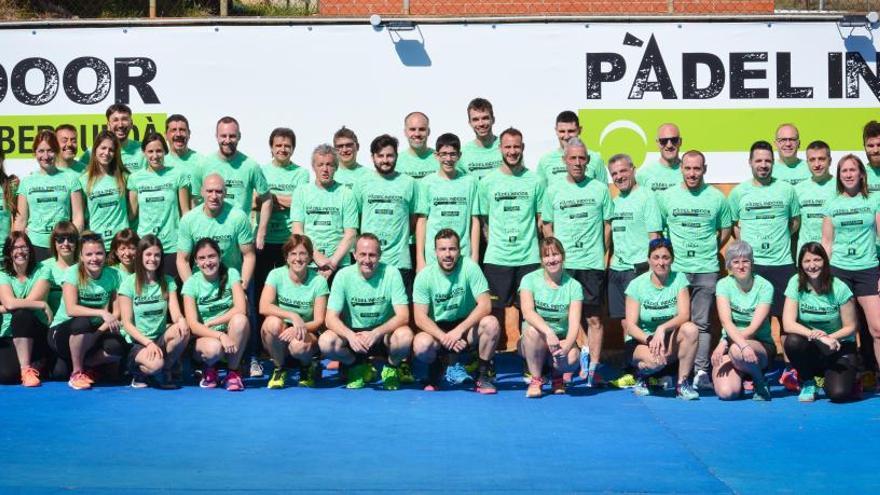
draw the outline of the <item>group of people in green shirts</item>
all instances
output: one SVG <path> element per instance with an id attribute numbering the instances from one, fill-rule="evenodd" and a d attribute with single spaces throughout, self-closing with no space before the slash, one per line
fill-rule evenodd
<path id="1" fill-rule="evenodd" d="M 534 171 L 524 167 L 523 133 L 512 127 L 495 136 L 492 103 L 477 97 L 466 108 L 474 139 L 463 145 L 455 134 L 442 134 L 431 149 L 429 117 L 414 111 L 403 120 L 409 148 L 399 151 L 397 138 L 381 134 L 369 144 L 374 170 L 357 163 L 358 137 L 345 126 L 311 153 L 312 172 L 291 162 L 297 139 L 292 129 L 276 128 L 268 137 L 272 161 L 262 166 L 239 151 L 240 129 L 234 117 L 222 117 L 216 125 L 217 153 L 201 154 L 189 149 L 189 123 L 181 114 L 167 117 L 165 136 L 151 132 L 139 143 L 131 139 L 131 109 L 118 103 L 107 110 L 107 128 L 78 159 L 76 130 L 71 125 L 39 133 L 32 146 L 39 169 L 20 180 L 0 172 L 0 233 L 5 239 L 0 286 L 0 382 L 38 386 L 43 373 L 65 374 L 72 389 L 88 389 L 100 378 L 95 371 L 122 362 L 134 387 L 179 387 L 184 355 L 199 363 L 199 386 L 244 390 L 242 367 L 250 360 L 249 375 L 262 375 L 261 348 L 273 362 L 268 388 L 284 388 L 294 367 L 302 387 L 320 380 L 322 357 L 337 362 L 348 388 L 362 388 L 381 371 L 382 387 L 392 390 L 412 381 L 412 361 L 426 364 L 425 390 L 470 379 L 479 393 L 495 394 L 494 357 L 507 307 L 517 305 L 523 318 L 517 348 L 525 363 L 528 397 L 564 393 L 573 373 L 580 371 L 588 386 L 599 386 L 604 314 L 621 322 L 637 395 L 652 393 L 652 377 L 672 375 L 677 397 L 696 400 L 699 388 L 713 388 L 721 399 L 733 399 L 752 388 L 755 399 L 771 399 L 764 372 L 778 354 L 769 319 L 780 319 L 788 369 L 783 381 L 806 401 L 817 397 L 817 377 L 832 401 L 858 397 L 862 369 L 876 366 L 874 347 L 880 346 L 877 245 L 878 208 L 873 186 L 880 190 L 880 124 L 871 121 L 863 130 L 868 166 L 853 154 L 839 159 L 834 180 L 829 145 L 812 141 L 801 161 L 797 128 L 787 123 L 776 129 L 777 157 L 770 142 L 756 141 L 748 152 L 752 178 L 735 187 L 728 197 L 704 181 L 707 161 L 698 150 L 681 153 L 682 137 L 674 123 L 658 128 L 659 160 L 636 168 L 629 156 L 617 153 L 607 163 L 581 141 L 578 115 L 565 111 L 554 122 L 560 147 L 542 157 Z M 721 277 L 718 255 L 733 235 L 725 257 L 727 276 Z M 717 314 L 722 336 L 713 349 L 713 314 Z M 864 328 L 858 351 L 854 334 Z"/>

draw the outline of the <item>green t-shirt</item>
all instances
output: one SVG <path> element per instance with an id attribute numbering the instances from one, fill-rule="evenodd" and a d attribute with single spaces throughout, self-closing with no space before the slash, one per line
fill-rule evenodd
<path id="1" fill-rule="evenodd" d="M 80 285 L 78 278 L 78 264 L 74 264 L 66 270 L 63 280 L 63 284 L 69 284 L 77 287 L 78 295 L 78 304 L 92 309 L 105 309 L 109 311 L 108 304 L 112 296 L 117 292 L 120 282 L 118 272 L 109 267 L 104 267 L 100 275 L 96 280 L 87 276 L 85 285 Z M 53 327 L 72 319 L 67 313 L 66 305 L 62 296 L 58 311 L 54 314 Z M 99 323 L 102 319 L 92 317 L 91 321 L 95 324 Z"/>
<path id="2" fill-rule="evenodd" d="M 66 171 L 80 175 L 86 170 L 87 162 L 82 162 L 82 157 L 78 158 L 80 159 L 75 159 L 69 166 L 61 161 L 56 161 L 56 166 L 61 170 Z"/>
<path id="3" fill-rule="evenodd" d="M 455 322 L 467 318 L 477 305 L 477 298 L 482 294 L 488 292 L 488 282 L 477 264 L 463 255 L 452 272 L 446 273 L 436 261 L 428 265 L 416 275 L 413 288 L 413 303 L 417 304 L 428 305 L 428 314 L 433 322 Z"/>
<path id="4" fill-rule="evenodd" d="M 240 210 L 227 202 L 223 204 L 220 214 L 216 217 L 211 217 L 205 214 L 203 205 L 190 211 L 181 218 L 177 238 L 177 252 L 190 253 L 193 260 L 195 255 L 192 251 L 195 245 L 201 238 L 210 237 L 218 243 L 222 256 L 222 262 L 229 268 L 241 269 L 242 257 L 240 249 L 241 245 L 252 244 L 254 241 L 252 228 L 246 215 Z"/>
<path id="5" fill-rule="evenodd" d="M 752 287 L 748 292 L 742 292 L 736 280 L 732 275 L 728 275 L 717 282 L 716 289 L 716 295 L 727 300 L 731 310 L 731 317 L 735 326 L 741 330 L 749 326 L 752 322 L 755 311 L 760 304 L 772 305 L 774 290 L 772 284 L 759 275 L 754 275 Z M 755 333 L 753 338 L 762 342 L 773 343 L 769 315 Z M 727 332 L 722 327 L 722 338 L 727 338 Z"/>
<path id="6" fill-rule="evenodd" d="M 124 188 L 121 192 L 114 176 L 103 175 L 96 179 L 89 188 L 88 181 L 88 174 L 84 174 L 79 177 L 80 184 L 85 198 L 88 228 L 102 236 L 106 248 L 109 249 L 113 237 L 120 231 L 129 227 L 127 193 Z"/>
<path id="7" fill-rule="evenodd" d="M 10 286 L 15 298 L 20 299 L 26 299 L 33 289 L 35 284 L 40 280 L 48 280 L 50 276 L 49 271 L 37 265 L 32 273 L 23 280 L 19 280 L 17 276 L 11 276 L 4 270 L 0 270 L 0 286 L 5 285 Z M 10 326 L 12 317 L 12 313 L 4 313 L 2 316 L 2 325 L 0 325 L 0 337 L 9 337 L 13 335 Z M 44 324 L 49 324 L 45 312 L 41 310 L 33 310 L 37 318 Z"/>
<path id="8" fill-rule="evenodd" d="M 173 253 L 176 249 L 180 216 L 179 189 L 188 188 L 187 179 L 178 168 L 170 168 L 166 166 L 159 171 L 155 171 L 149 167 L 133 174 L 128 178 L 128 189 L 137 193 L 138 214 L 137 231 L 138 235 L 142 237 L 148 234 L 154 234 L 160 239 L 165 253 Z"/>
<path id="9" fill-rule="evenodd" d="M 651 278 L 652 272 L 648 271 L 633 279 L 625 290 L 625 294 L 639 303 L 639 319 L 638 326 L 646 333 L 650 335 L 654 333 L 658 326 L 672 319 L 678 314 L 677 303 L 680 291 L 688 287 L 688 282 L 684 273 L 671 271 L 663 287 L 656 287 Z M 633 338 L 627 334 L 624 340 L 628 341 Z"/>
<path id="10" fill-rule="evenodd" d="M 185 186 L 190 190 L 193 197 L 199 196 L 200 192 L 199 189 L 193 189 L 192 184 L 193 176 L 201 166 L 203 156 L 194 150 L 188 149 L 184 154 L 179 156 L 172 152 L 166 154 L 164 160 L 165 167 L 176 169 L 185 182 Z"/>
<path id="11" fill-rule="evenodd" d="M 570 269 L 584 269 L 605 270 L 605 249 L 604 226 L 613 216 L 613 205 L 607 185 L 595 179 L 586 178 L 579 183 L 573 183 L 566 179 L 554 181 L 548 188 L 544 197 L 541 212 L 543 222 L 553 224 L 554 235 L 562 244 L 565 250 L 565 266 Z"/>
<path id="12" fill-rule="evenodd" d="M 826 294 L 817 294 L 808 285 L 807 292 L 798 292 L 798 275 L 794 275 L 789 281 L 784 293 L 786 297 L 798 303 L 798 322 L 811 329 L 816 329 L 828 334 L 838 331 L 842 326 L 842 321 L 840 315 L 840 307 L 852 298 L 853 294 L 847 285 L 837 278 L 832 278 L 832 289 Z M 855 334 L 841 340 L 845 341 L 855 341 Z"/>
<path id="13" fill-rule="evenodd" d="M 46 278 L 49 282 L 50 288 L 47 301 L 52 312 L 56 314 L 61 302 L 62 296 L 62 286 L 65 274 L 68 268 L 63 268 L 59 266 L 55 258 L 48 258 L 39 263 L 39 267 L 45 271 Z"/>
<path id="14" fill-rule="evenodd" d="M 409 240 L 411 232 L 411 218 L 414 214 L 417 201 L 417 181 L 406 175 L 396 172 L 387 178 L 377 173 L 370 174 L 354 186 L 353 190 L 361 215 L 361 233 L 372 233 L 378 237 L 381 245 L 383 262 L 401 269 L 412 269 L 409 247 Z"/>
<path id="15" fill-rule="evenodd" d="M 567 335 L 569 323 L 569 307 L 572 301 L 583 301 L 583 289 L 581 284 L 575 279 L 564 273 L 559 287 L 552 288 L 545 279 L 543 269 L 538 269 L 524 276 L 519 287 L 519 292 L 528 291 L 533 295 L 535 310 L 540 317 L 552 328 L 556 335 L 561 337 Z M 523 322 L 524 327 L 527 322 Z"/>
<path id="16" fill-rule="evenodd" d="M 478 179 L 459 170 L 453 179 L 448 179 L 436 173 L 427 176 L 419 182 L 418 202 L 415 213 L 426 217 L 425 250 L 424 254 L 427 266 L 433 264 L 436 260 L 434 245 L 434 238 L 441 229 L 448 228 L 456 232 L 460 238 L 460 251 L 464 257 L 470 256 L 471 248 L 470 241 L 472 218 L 479 214 L 477 197 Z"/>
<path id="17" fill-rule="evenodd" d="M 239 151 L 229 160 L 222 158 L 216 153 L 204 157 L 199 168 L 193 174 L 193 190 L 200 191 L 205 177 L 215 173 L 224 178 L 226 186 L 226 200 L 234 205 L 247 215 L 250 215 L 254 193 L 262 195 L 268 192 L 269 188 L 265 177 L 258 164 L 253 160 Z"/>
<path id="18" fill-rule="evenodd" d="M 135 327 L 147 338 L 154 341 L 163 335 L 168 324 L 168 293 L 177 291 L 177 286 L 173 278 L 168 275 L 164 275 L 167 285 L 168 292 L 163 296 L 160 284 L 156 282 L 144 285 L 141 289 L 141 293 L 137 294 L 134 274 L 123 277 L 119 290 L 119 295 L 127 297 L 131 300 Z M 123 329 L 121 333 L 128 343 L 134 343 L 132 337 Z"/>
<path id="19" fill-rule="evenodd" d="M 475 140 L 464 143 L 461 150 L 461 157 L 456 165 L 458 169 L 469 175 L 475 176 L 477 179 L 481 179 L 490 172 L 500 167 L 502 163 L 502 156 L 499 148 L 500 140 L 497 136 L 489 147 L 483 147 L 482 144 Z"/>
<path id="20" fill-rule="evenodd" d="M 869 195 L 872 195 L 880 190 L 880 167 L 871 166 L 867 158 L 864 162 L 866 170 L 867 175 L 868 189 Z"/>
<path id="21" fill-rule="evenodd" d="M 222 294 L 220 290 L 220 280 L 208 281 L 202 272 L 195 273 L 183 284 L 182 295 L 191 297 L 195 301 L 199 320 L 203 324 L 229 311 L 234 306 L 232 284 L 239 284 L 241 280 L 239 270 L 230 267 L 227 272 L 227 280 L 224 285 Z M 221 325 L 212 329 L 219 331 L 226 332 L 226 325 Z"/>
<path id="22" fill-rule="evenodd" d="M 705 184 L 695 192 L 683 186 L 676 186 L 659 193 L 657 197 L 662 216 L 668 228 L 670 239 L 676 254 L 672 270 L 688 273 L 713 273 L 719 271 L 717 231 L 731 227 L 731 217 L 726 198 L 716 187 Z"/>
<path id="23" fill-rule="evenodd" d="M 293 196 L 295 190 L 301 186 L 309 182 L 309 172 L 304 168 L 292 163 L 284 167 L 269 163 L 262 166 L 262 172 L 272 194 L 287 196 Z M 273 209 L 268 223 L 266 239 L 266 243 L 275 244 L 284 244 L 291 234 L 289 223 L 290 211 L 287 207 L 283 209 Z M 259 223 L 259 214 L 257 217 Z"/>
<path id="24" fill-rule="evenodd" d="M 340 164 L 337 169 L 334 175 L 334 180 L 351 190 L 354 185 L 373 173 L 373 169 L 366 167 L 355 162 L 354 166 L 350 169 Z"/>
<path id="25" fill-rule="evenodd" d="M 620 193 L 613 201 L 614 208 L 611 220 L 612 231 L 613 253 L 610 264 L 610 269 L 618 271 L 634 270 L 634 265 L 647 262 L 649 238 L 648 233 L 662 231 L 662 219 L 655 195 L 648 188 L 637 185 L 627 193 Z"/>
<path id="26" fill-rule="evenodd" d="M 670 166 L 664 164 L 657 161 L 656 162 L 644 164 L 638 168 L 636 175 L 636 180 L 639 185 L 653 192 L 659 192 L 681 184 L 684 180 L 680 168 L 680 162 Z"/>
<path id="27" fill-rule="evenodd" d="M 329 287 L 325 278 L 321 276 L 313 269 L 309 269 L 304 283 L 298 284 L 292 281 L 288 266 L 282 266 L 271 270 L 266 279 L 266 285 L 273 287 L 276 291 L 276 297 L 275 304 L 283 310 L 298 314 L 306 322 L 314 320 L 314 308 L 316 299 L 329 294 Z"/>
<path id="28" fill-rule="evenodd" d="M 775 161 L 772 170 L 772 177 L 796 186 L 802 182 L 811 180 L 812 174 L 806 162 L 799 158 L 796 163 L 792 165 L 788 165 L 781 161 Z"/>
<path id="29" fill-rule="evenodd" d="M 545 154 L 540 158 L 537 169 L 537 173 L 548 186 L 560 180 L 566 180 L 567 176 L 567 167 L 563 159 L 563 149 L 558 148 Z M 591 150 L 587 150 L 588 161 L 585 175 L 602 183 L 607 185 L 608 181 L 607 173 L 604 162 L 599 153 Z"/>
<path id="30" fill-rule="evenodd" d="M 754 253 L 754 261 L 755 265 L 776 266 L 792 264 L 790 220 L 800 216 L 800 207 L 793 187 L 786 182 L 774 179 L 766 186 L 754 184 L 752 178 L 740 184 L 733 189 L 728 197 L 732 220 L 739 222 L 741 238 L 752 246 Z"/>
<path id="31" fill-rule="evenodd" d="M 71 194 L 82 189 L 76 173 L 59 170 L 52 174 L 46 174 L 39 170 L 23 178 L 17 192 L 26 198 L 28 209 L 27 233 L 34 245 L 39 247 L 48 248 L 50 236 L 53 229 L 58 222 L 71 220 Z"/>
<path id="32" fill-rule="evenodd" d="M 421 179 L 431 174 L 436 173 L 440 166 L 434 155 L 434 149 L 428 148 L 420 155 L 416 153 L 413 149 L 410 148 L 399 154 L 396 164 L 396 171 L 409 176 L 417 180 Z"/>
<path id="33" fill-rule="evenodd" d="M 12 215 L 6 205 L 6 195 L 3 187 L 0 187 L 0 239 L 6 239 L 10 233 L 12 220 Z M 12 189 L 13 194 L 11 199 L 13 204 L 15 204 L 17 192 L 17 183 L 12 183 L 13 191 Z M 0 253 L 0 261 L 2 261 L 3 257 L 2 253 Z"/>
<path id="34" fill-rule="evenodd" d="M 480 214 L 488 217 L 489 237 L 483 262 L 505 266 L 517 266 L 539 263 L 540 259 L 538 250 L 536 216 L 540 211 L 545 191 L 545 186 L 538 176 L 529 170 L 522 167 L 516 174 L 506 174 L 500 168 L 489 173 L 480 181 L 479 188 Z"/>
<path id="35" fill-rule="evenodd" d="M 289 221 L 302 223 L 303 231 L 311 240 L 315 250 L 327 256 L 332 256 L 343 238 L 345 229 L 357 229 L 359 224 L 357 204 L 351 189 L 335 181 L 331 186 L 325 189 L 313 183 L 309 183 L 297 188 L 293 195 Z M 349 256 L 344 256 L 340 263 L 340 267 L 351 263 Z"/>
<path id="36" fill-rule="evenodd" d="M 332 286 L 327 308 L 339 312 L 344 323 L 353 330 L 371 329 L 383 324 L 393 317 L 394 313 L 393 307 L 408 304 L 408 299 L 400 271 L 392 265 L 379 262 L 371 279 L 363 279 L 358 265 L 351 265 L 338 271 Z"/>
<path id="37" fill-rule="evenodd" d="M 834 232 L 831 257 L 831 266 L 846 270 L 862 270 L 877 267 L 877 253 L 876 244 L 877 230 L 875 221 L 878 210 L 877 197 L 865 198 L 860 194 L 854 197 L 843 194 L 839 194 L 834 196 L 825 203 L 824 215 L 830 219 L 834 227 Z"/>
<path id="38" fill-rule="evenodd" d="M 142 170 L 148 166 L 146 158 L 141 149 L 141 142 L 131 139 L 127 139 L 120 149 L 121 161 L 129 173 L 133 173 Z M 90 158 L 91 150 L 86 150 L 79 160 L 84 170 L 76 174 L 83 173 L 88 164 Z"/>
<path id="39" fill-rule="evenodd" d="M 821 242 L 825 204 L 830 198 L 836 195 L 836 183 L 832 176 L 821 183 L 811 180 L 802 181 L 795 188 L 801 212 L 801 221 L 798 233 L 798 239 L 797 252 L 799 253 L 802 246 L 808 242 Z"/>

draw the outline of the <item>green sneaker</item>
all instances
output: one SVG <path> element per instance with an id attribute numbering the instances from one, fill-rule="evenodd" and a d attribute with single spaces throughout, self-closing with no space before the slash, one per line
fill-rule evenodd
<path id="1" fill-rule="evenodd" d="M 616 379 L 612 380 L 608 382 L 611 386 L 618 388 L 630 388 L 634 387 L 637 383 L 636 379 L 634 375 L 628 373 L 623 375 Z"/>
<path id="2" fill-rule="evenodd" d="M 639 396 L 647 396 L 651 394 L 651 391 L 648 384 L 648 379 L 642 377 L 637 378 L 639 379 L 633 379 L 635 383 L 632 387 L 634 395 Z"/>
<path id="3" fill-rule="evenodd" d="M 754 385 L 754 389 L 753 400 L 758 401 L 771 401 L 772 397 L 768 386 L 766 382 L 762 383 L 757 383 L 757 381 Z"/>
<path id="4" fill-rule="evenodd" d="M 362 388 L 371 381 L 373 377 L 371 365 L 368 363 L 361 363 L 348 368 L 347 373 L 347 383 L 346 388 L 351 389 L 358 389 Z"/>
<path id="5" fill-rule="evenodd" d="M 398 368 L 400 377 L 400 383 L 408 384 L 415 383 L 416 380 L 413 374 L 411 366 L 408 361 L 402 361 Z"/>
<path id="6" fill-rule="evenodd" d="M 385 365 L 382 370 L 381 374 L 384 390 L 399 390 L 401 381 L 400 370 L 396 367 Z"/>
<path id="7" fill-rule="evenodd" d="M 798 399 L 801 402 L 812 402 L 816 400 L 817 391 L 816 387 L 816 383 L 814 379 L 809 379 L 804 381 L 801 385 L 801 390 Z"/>
<path id="8" fill-rule="evenodd" d="M 321 370 L 320 363 L 316 361 L 312 361 L 308 366 L 302 366 L 300 369 L 300 375 L 298 383 L 301 387 L 313 388 L 321 376 Z"/>
<path id="9" fill-rule="evenodd" d="M 283 389 L 286 385 L 287 374 L 287 370 L 283 368 L 275 368 L 268 382 L 267 388 L 272 389 Z"/>

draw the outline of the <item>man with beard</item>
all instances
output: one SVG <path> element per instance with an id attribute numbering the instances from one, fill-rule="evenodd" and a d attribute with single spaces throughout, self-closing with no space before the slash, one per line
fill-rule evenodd
<path id="1" fill-rule="evenodd" d="M 671 187 L 679 185 L 683 179 L 680 170 L 681 160 L 679 156 L 682 140 L 679 128 L 675 124 L 667 123 L 658 127 L 656 142 L 660 152 L 660 157 L 656 162 L 644 164 L 637 171 L 636 180 L 639 185 L 653 192 L 661 192 Z"/>
<path id="2" fill-rule="evenodd" d="M 869 194 L 877 193 L 880 189 L 880 122 L 874 121 L 870 121 L 863 127 L 863 143 L 866 159 L 866 168 L 868 179 L 868 190 Z"/>
<path id="3" fill-rule="evenodd" d="M 107 129 L 114 134 L 119 141 L 120 147 L 121 159 L 127 170 L 131 173 L 144 169 L 147 165 L 146 159 L 142 151 L 140 142 L 129 138 L 133 126 L 132 117 L 132 110 L 127 105 L 120 103 L 109 106 L 105 113 L 107 120 Z M 83 169 L 89 163 L 90 155 L 90 150 L 87 150 L 79 160 Z"/>
<path id="4" fill-rule="evenodd" d="M 188 144 L 191 137 L 191 132 L 187 118 L 179 114 L 172 114 L 165 120 L 165 136 L 169 151 L 165 156 L 165 165 L 176 170 L 183 177 L 187 187 L 191 189 L 191 203 L 193 207 L 201 201 L 199 197 L 200 186 L 193 188 L 192 183 L 193 177 L 200 166 L 203 156 L 199 153 L 189 148 Z"/>
<path id="5" fill-rule="evenodd" d="M 56 164 L 59 169 L 69 171 L 79 175 L 83 173 L 87 162 L 81 162 L 76 159 L 78 151 L 78 137 L 76 128 L 72 125 L 68 124 L 63 124 L 56 127 L 55 132 L 60 148 L 60 152 L 56 159 Z"/>

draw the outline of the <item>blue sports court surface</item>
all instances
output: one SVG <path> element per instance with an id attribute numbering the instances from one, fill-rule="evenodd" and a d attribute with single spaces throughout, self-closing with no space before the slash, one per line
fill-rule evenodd
<path id="1" fill-rule="evenodd" d="M 880 493 L 880 475 L 876 469 L 880 436 L 880 398 L 870 395 L 858 403 L 839 405 L 823 400 L 806 405 L 778 386 L 773 387 L 774 400 L 766 404 L 743 400 L 724 404 L 709 393 L 689 404 L 670 395 L 637 398 L 628 390 L 590 390 L 577 382 L 568 395 L 526 400 L 516 358 L 503 355 L 499 361 L 499 395 L 486 397 L 461 389 L 428 393 L 415 386 L 391 393 L 376 389 L 345 390 L 329 371 L 320 389 L 265 390 L 265 381 L 247 381 L 251 388 L 240 394 L 189 386 L 179 391 L 135 390 L 123 385 L 76 392 L 59 382 L 45 383 L 42 388 L 0 387 L 0 443 L 5 451 L 0 466 L 0 493 L 119 493 L 460 492 L 734 493 Z"/>

